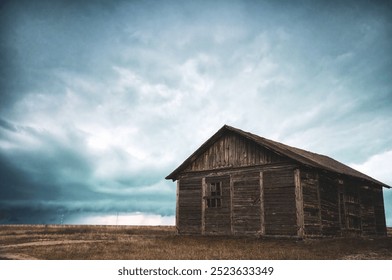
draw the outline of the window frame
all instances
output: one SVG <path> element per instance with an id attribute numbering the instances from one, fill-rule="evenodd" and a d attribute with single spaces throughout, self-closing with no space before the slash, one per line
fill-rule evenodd
<path id="1" fill-rule="evenodd" d="M 212 209 L 217 208 L 221 208 L 222 206 L 222 194 L 223 188 L 222 181 L 220 180 L 218 181 L 214 181 L 208 182 L 207 187 L 207 191 L 206 189 L 207 194 L 205 198 L 206 200 L 206 208 L 210 208 Z"/>

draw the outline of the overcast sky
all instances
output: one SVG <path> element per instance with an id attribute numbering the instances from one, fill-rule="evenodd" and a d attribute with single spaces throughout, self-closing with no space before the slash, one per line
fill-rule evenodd
<path id="1" fill-rule="evenodd" d="M 64 223 L 173 224 L 175 212 L 175 183 L 163 179 L 216 131 L 226 124 L 284 143 L 332 157 L 392 186 L 392 52 L 392 6 L 381 1 L 106 1 L 16 1 L 0 1 L 0 223 Z M 388 225 L 392 227 L 392 191 L 384 191 Z"/>

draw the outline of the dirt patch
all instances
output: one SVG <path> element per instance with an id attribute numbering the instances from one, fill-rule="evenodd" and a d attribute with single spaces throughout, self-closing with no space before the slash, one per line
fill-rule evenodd
<path id="1" fill-rule="evenodd" d="M 78 244 L 89 243 L 100 242 L 100 240 L 95 241 L 91 240 L 86 241 L 84 240 L 67 240 L 63 241 L 39 241 L 22 243 L 18 244 L 4 245 L 0 247 L 1 251 L 0 252 L 0 260 L 38 260 L 39 258 L 34 257 L 28 254 L 15 252 L 6 252 L 9 251 L 14 251 L 14 249 L 22 248 L 27 249 L 34 251 L 34 248 L 40 246 L 60 246 Z"/>
<path id="2" fill-rule="evenodd" d="M 38 260 L 38 259 L 31 256 L 25 254 L 11 253 L 0 253 L 0 260 Z"/>
<path id="3" fill-rule="evenodd" d="M 390 252 L 385 254 L 381 253 L 370 252 L 368 253 L 364 253 L 349 255 L 343 257 L 342 259 L 345 260 L 384 260 L 391 259 L 391 255 Z"/>
<path id="4" fill-rule="evenodd" d="M 296 260 L 323 260 L 340 259 L 355 260 L 392 259 L 392 238 L 328 238 L 299 240 L 287 239 L 223 236 L 176 236 L 174 227 L 134 227 L 126 226 L 122 227 L 82 226 L 28 226 L 0 226 L 0 259 L 87 260 L 167 260 L 181 259 L 190 260 L 227 259 L 238 260 L 245 259 Z"/>
<path id="5" fill-rule="evenodd" d="M 23 247 L 40 246 L 63 245 L 72 244 L 83 243 L 98 242 L 102 242 L 99 240 L 95 241 L 91 240 L 86 241 L 84 240 L 68 240 L 64 241 L 42 241 L 30 242 L 18 244 L 7 245 L 1 246 L 2 249 L 13 248 Z"/>

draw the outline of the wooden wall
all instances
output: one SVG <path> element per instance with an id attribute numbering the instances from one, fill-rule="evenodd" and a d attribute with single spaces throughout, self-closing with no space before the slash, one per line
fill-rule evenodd
<path id="1" fill-rule="evenodd" d="M 333 174 L 306 168 L 297 169 L 297 166 L 284 163 L 277 163 L 263 166 L 234 168 L 225 170 L 213 170 L 183 173 L 178 184 L 177 225 L 179 234 L 208 234 L 241 235 L 254 234 L 288 236 L 337 236 L 350 234 L 367 236 L 376 235 L 386 235 L 386 227 L 382 188 L 374 186 L 365 186 L 363 181 L 342 178 Z M 208 183 L 216 181 L 222 182 L 222 206 L 215 208 L 206 208 L 205 190 Z"/>
<path id="2" fill-rule="evenodd" d="M 361 185 L 355 182 L 349 180 L 345 180 L 342 187 L 344 188 L 344 209 L 345 217 L 344 217 L 340 217 L 343 223 L 343 218 L 346 220 L 344 222 L 345 226 L 344 228 L 342 223 L 342 228 L 344 234 L 349 235 L 360 235 L 362 228 L 362 223 L 361 202 L 362 200 L 360 194 Z"/>
<path id="3" fill-rule="evenodd" d="M 283 170 L 279 171 L 267 171 L 263 172 L 263 184 L 264 212 L 265 234 L 268 235 L 280 235 L 293 236 L 297 235 L 297 227 L 296 206 L 294 174 L 293 170 Z"/>
<path id="4" fill-rule="evenodd" d="M 255 165 L 273 163 L 285 161 L 286 159 L 267 149 L 261 147 L 252 141 L 233 133 L 226 133 L 212 145 L 194 161 L 190 165 L 185 171 L 194 171 L 211 170 L 219 168 L 232 167 L 252 166 Z"/>
<path id="5" fill-rule="evenodd" d="M 359 194 L 361 202 L 360 206 L 361 218 L 361 222 L 362 234 L 365 235 L 375 235 L 376 233 L 376 220 L 375 213 L 373 189 L 370 188 L 366 186 L 362 186 L 359 191 L 361 192 Z"/>
<path id="6" fill-rule="evenodd" d="M 320 201 L 321 213 L 322 235 L 327 236 L 340 235 L 339 205 L 338 196 L 338 187 L 336 181 L 332 178 L 326 174 L 322 173 L 319 176 L 319 185 Z"/>
<path id="7" fill-rule="evenodd" d="M 382 187 L 379 187 L 375 188 L 373 193 L 374 209 L 375 213 L 376 233 L 378 235 L 384 236 L 387 234 L 386 227 L 385 213 L 384 202 L 383 196 Z"/>
<path id="8" fill-rule="evenodd" d="M 177 213 L 177 218 L 176 216 L 177 224 L 177 230 L 179 234 L 201 234 L 202 224 L 202 207 L 201 200 L 202 198 L 201 177 L 196 177 L 192 178 L 185 178 L 180 180 L 179 183 Z"/>
<path id="9" fill-rule="evenodd" d="M 318 179 L 318 173 L 315 171 L 304 169 L 300 171 L 300 175 L 303 193 L 304 222 L 305 235 L 310 236 L 317 236 L 321 234 L 321 222 L 320 201 L 320 197 Z"/>
<path id="10" fill-rule="evenodd" d="M 295 195 L 294 166 L 273 166 L 243 169 L 238 169 L 234 171 L 205 172 L 197 173 L 188 173 L 180 179 L 179 188 L 177 225 L 180 233 L 196 234 L 253 235 L 261 234 L 272 235 L 288 235 L 293 236 L 297 235 L 296 199 Z M 216 208 L 205 207 L 206 186 L 211 182 L 222 181 L 222 207 Z"/>
<path id="11" fill-rule="evenodd" d="M 247 172 L 239 173 L 232 176 L 232 192 L 233 196 L 232 201 L 232 231 L 234 235 L 253 234 L 260 234 L 261 230 L 261 208 L 260 185 L 260 171 L 255 171 L 251 172 Z"/>
<path id="12" fill-rule="evenodd" d="M 331 235 L 335 236 L 344 235 L 366 236 L 375 235 L 385 235 L 386 231 L 385 216 L 382 191 L 382 187 L 368 186 L 365 182 L 348 177 L 339 177 L 332 174 L 319 173 L 319 186 L 321 217 L 321 234 L 327 236 Z"/>

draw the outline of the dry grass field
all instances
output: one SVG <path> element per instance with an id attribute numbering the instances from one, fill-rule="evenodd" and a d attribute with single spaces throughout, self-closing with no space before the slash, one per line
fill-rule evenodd
<path id="1" fill-rule="evenodd" d="M 304 260 L 315 259 L 319 260 L 330 259 L 392 259 L 392 237 L 371 239 L 357 238 L 310 239 L 306 240 L 261 238 L 251 237 L 185 236 L 176 236 L 174 227 L 112 226 L 86 226 L 2 225 L 0 229 L 0 259 L 24 259 L 89 260 L 162 259 L 267 259 Z"/>

